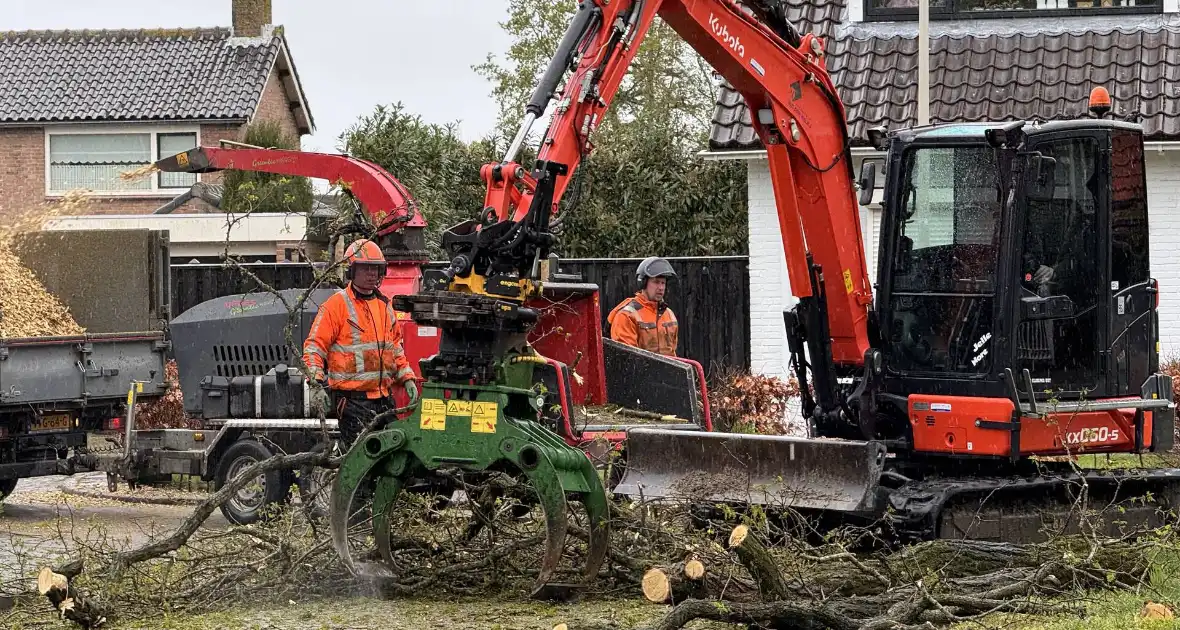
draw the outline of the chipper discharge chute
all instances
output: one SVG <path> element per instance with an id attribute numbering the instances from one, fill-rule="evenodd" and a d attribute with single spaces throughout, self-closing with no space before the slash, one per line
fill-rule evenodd
<path id="1" fill-rule="evenodd" d="M 652 427 L 638 427 L 628 431 L 626 442 L 626 464 L 624 477 L 614 489 L 614 493 L 646 500 L 670 499 L 702 503 L 709 502 L 856 513 L 873 511 L 886 456 L 886 448 L 878 442 L 828 439 L 812 439 L 766 435 L 671 430 Z"/>
<path id="2" fill-rule="evenodd" d="M 396 297 L 397 309 L 410 312 L 417 323 L 443 329 L 439 354 L 420 362 L 426 381 L 418 404 L 408 419 L 388 422 L 384 427 L 359 438 L 341 462 L 332 491 L 331 525 L 335 550 L 355 574 L 389 578 L 397 564 L 391 544 L 391 514 L 400 493 L 410 485 L 447 485 L 447 480 L 461 475 L 464 484 L 503 473 L 533 490 L 544 515 L 545 537 L 540 569 L 531 596 L 543 599 L 572 599 L 596 576 L 608 550 L 607 495 L 589 457 L 537 422 L 544 397 L 534 384 L 533 368 L 545 362 L 525 341 L 528 328 L 537 319 L 535 310 L 474 295 L 444 292 Z M 589 541 L 580 583 L 554 581 L 569 527 L 569 503 L 581 502 L 588 519 Z M 353 559 L 347 533 L 357 505 L 354 499 L 370 497 L 375 556 L 389 566 L 371 563 L 372 550 L 362 559 Z M 473 513 L 485 508 L 481 497 L 467 496 Z"/>

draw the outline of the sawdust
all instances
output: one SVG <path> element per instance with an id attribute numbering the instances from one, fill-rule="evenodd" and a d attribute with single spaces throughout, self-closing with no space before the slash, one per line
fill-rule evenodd
<path id="1" fill-rule="evenodd" d="M 65 305 L 55 296 L 50 293 L 12 250 L 12 243 L 19 235 L 41 230 L 46 220 L 58 216 L 79 214 L 89 202 L 88 192 L 84 191 L 70 191 L 58 201 L 15 216 L 0 228 L 0 338 L 76 335 L 85 333 L 85 329 L 76 322 Z"/>
<path id="2" fill-rule="evenodd" d="M 160 170 L 153 164 L 148 164 L 133 170 L 120 172 L 117 176 L 126 181 L 132 181 L 146 177 Z"/>

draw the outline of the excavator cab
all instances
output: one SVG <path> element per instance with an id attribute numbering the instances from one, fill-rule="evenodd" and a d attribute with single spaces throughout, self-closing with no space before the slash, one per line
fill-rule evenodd
<path id="1" fill-rule="evenodd" d="M 959 124 L 901 130 L 886 137 L 887 159 L 875 314 L 884 369 L 879 401 L 897 409 L 876 426 L 879 438 L 910 440 L 919 451 L 924 443 L 938 451 L 973 450 L 972 432 L 951 430 L 935 414 L 930 439 L 924 441 L 926 419 L 914 423 L 914 394 L 949 397 L 943 408 L 962 405 L 965 414 L 979 416 L 981 407 L 964 402 L 969 399 L 1013 399 L 1033 406 L 1050 400 L 1089 401 L 1144 395 L 1158 367 L 1158 284 L 1149 275 L 1147 205 L 1141 127 L 1114 120 L 1082 119 L 1031 124 Z M 1102 433 L 1119 434 L 1113 425 Z"/>

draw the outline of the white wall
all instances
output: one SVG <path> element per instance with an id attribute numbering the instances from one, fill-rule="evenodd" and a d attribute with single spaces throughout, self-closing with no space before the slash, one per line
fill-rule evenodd
<path id="1" fill-rule="evenodd" d="M 791 292 L 768 165 L 765 159 L 747 160 L 748 169 L 749 243 L 751 358 L 751 372 L 787 379 L 789 369 L 789 355 L 782 312 L 793 306 L 797 300 Z M 866 242 L 861 246 L 867 246 L 870 277 L 875 279 L 876 257 L 875 246 L 880 216 L 879 211 L 871 212 L 861 208 L 861 230 Z"/>
<path id="2" fill-rule="evenodd" d="M 787 378 L 788 354 L 781 311 L 794 303 L 786 273 L 785 261 L 767 163 L 765 159 L 748 159 L 750 297 L 751 369 L 756 373 Z M 1161 285 L 1160 318 L 1161 353 L 1180 355 L 1180 151 L 1156 151 L 1148 148 L 1146 159 L 1149 206 L 1151 272 Z M 869 211 L 861 207 L 861 223 L 871 279 L 875 284 L 881 210 Z"/>
<path id="3" fill-rule="evenodd" d="M 231 215 L 223 213 L 203 214 L 91 215 L 66 216 L 47 220 L 42 228 L 49 230 L 96 230 L 149 229 L 169 231 L 170 253 L 173 258 L 188 258 L 202 256 L 216 256 L 226 251 L 228 237 L 229 253 L 241 256 L 275 256 L 279 242 L 301 241 L 306 233 L 306 215 L 290 213 L 262 213 L 243 215 Z"/>
<path id="4" fill-rule="evenodd" d="M 1145 155 L 1147 178 L 1150 234 L 1149 254 L 1151 259 L 1151 274 L 1160 282 L 1160 325 L 1161 351 L 1164 356 L 1171 354 L 1180 355 L 1180 151 L 1153 151 L 1149 149 Z"/>

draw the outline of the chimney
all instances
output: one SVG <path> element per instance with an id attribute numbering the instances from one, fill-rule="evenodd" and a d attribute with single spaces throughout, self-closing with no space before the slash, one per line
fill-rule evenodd
<path id="1" fill-rule="evenodd" d="M 263 26 L 272 24 L 271 0 L 232 0 L 232 24 L 234 35 L 238 37 L 257 37 L 261 35 Z"/>

